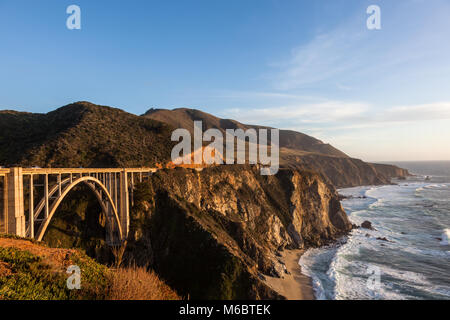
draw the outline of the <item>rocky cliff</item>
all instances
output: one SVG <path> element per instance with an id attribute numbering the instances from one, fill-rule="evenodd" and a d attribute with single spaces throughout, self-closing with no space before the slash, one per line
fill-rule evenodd
<path id="1" fill-rule="evenodd" d="M 283 149 L 281 149 L 281 166 L 297 170 L 309 170 L 314 171 L 321 175 L 324 179 L 330 182 L 338 188 L 350 187 L 366 185 L 377 185 L 390 184 L 393 178 L 406 178 L 409 174 L 408 170 L 392 165 L 378 164 L 368 163 L 361 160 L 348 157 L 338 157 L 315 154 Z"/>
<path id="2" fill-rule="evenodd" d="M 246 166 L 223 166 L 209 168 L 199 172 L 189 169 L 162 170 L 153 175 L 150 180 L 137 186 L 132 214 L 131 232 L 128 247 L 128 256 L 141 265 L 150 265 L 172 286 L 181 294 L 193 298 L 234 299 L 283 298 L 263 283 L 264 275 L 282 277 L 286 267 L 277 259 L 278 251 L 291 248 L 305 248 L 323 245 L 343 235 L 352 228 L 339 202 L 337 194 L 333 187 L 324 182 L 316 173 L 281 170 L 276 176 L 261 176 L 257 168 Z"/>
<path id="3" fill-rule="evenodd" d="M 376 170 L 378 172 L 386 177 L 391 178 L 403 179 L 411 175 L 407 169 L 404 169 L 394 165 L 387 164 L 371 163 L 371 164 Z"/>

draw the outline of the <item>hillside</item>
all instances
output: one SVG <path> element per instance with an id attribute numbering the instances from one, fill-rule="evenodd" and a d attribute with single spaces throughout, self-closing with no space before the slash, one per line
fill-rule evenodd
<path id="1" fill-rule="evenodd" d="M 0 235 L 0 300 L 83 300 L 87 299 L 106 300 L 151 299 L 174 300 L 179 298 L 175 292 L 166 285 L 153 273 L 141 268 L 109 268 L 96 262 L 77 249 L 52 248 L 40 243 L 27 239 Z M 75 265 L 80 268 L 81 281 L 79 290 L 68 290 L 67 285 L 67 267 Z"/>
<path id="2" fill-rule="evenodd" d="M 361 160 L 349 157 L 343 152 L 337 149 L 332 146 L 305 134 L 289 130 L 280 130 L 280 167 L 302 170 L 309 170 L 316 171 L 331 182 L 338 187 L 347 187 L 363 185 L 370 185 L 389 184 L 392 178 L 400 177 L 404 177 L 408 175 L 408 171 L 391 165 L 382 165 L 367 163 Z M 223 134 L 226 129 L 230 129 L 269 128 L 260 126 L 243 124 L 237 121 L 228 119 L 221 119 L 207 113 L 193 109 L 180 108 L 171 110 L 163 109 L 150 109 L 142 116 L 166 123 L 176 128 L 184 128 L 193 133 L 193 120 L 201 120 L 203 123 L 203 131 L 212 128 L 218 128 Z"/>
<path id="3" fill-rule="evenodd" d="M 176 128 L 184 128 L 188 130 L 193 134 L 193 120 L 201 120 L 203 123 L 203 131 L 212 128 L 218 128 L 224 135 L 226 129 L 241 129 L 246 130 L 250 128 L 265 128 L 269 129 L 270 127 L 243 124 L 235 120 L 227 119 L 221 119 L 210 114 L 195 109 L 179 108 L 174 110 L 160 109 L 150 109 L 143 115 L 144 117 L 160 121 L 168 124 Z M 319 140 L 305 134 L 289 130 L 280 130 L 280 147 L 295 149 L 328 155 L 343 157 L 347 157 L 347 155 L 328 144 L 326 144 Z"/>
<path id="4" fill-rule="evenodd" d="M 46 114 L 38 114 L 9 111 L 0 111 L 0 165 L 7 166 L 15 165 L 47 167 L 115 167 L 152 165 L 169 160 L 172 147 L 170 137 L 172 129 L 160 122 L 130 114 L 119 109 L 96 105 L 86 102 L 78 102 L 57 109 Z"/>

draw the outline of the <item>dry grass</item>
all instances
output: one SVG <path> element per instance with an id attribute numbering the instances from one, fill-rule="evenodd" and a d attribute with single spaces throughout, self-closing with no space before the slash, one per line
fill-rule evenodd
<path id="1" fill-rule="evenodd" d="M 112 246 L 111 249 L 115 261 L 114 265 L 116 268 L 120 268 L 123 262 L 123 258 L 127 245 L 127 241 L 125 240 L 126 241 L 122 241 L 120 245 Z"/>
<path id="2" fill-rule="evenodd" d="M 112 269 L 110 273 L 110 286 L 107 295 L 107 300 L 180 300 L 180 298 L 172 289 L 162 282 L 154 272 L 150 272 L 142 267 L 130 266 L 132 267 Z"/>
<path id="3" fill-rule="evenodd" d="M 34 255 L 41 257 L 43 261 L 53 267 L 53 268 L 62 270 L 65 272 L 68 266 L 73 264 L 72 257 L 76 252 L 76 250 L 72 249 L 50 248 L 42 245 L 38 245 L 32 241 L 28 239 L 23 239 L 9 238 L 0 237 L 0 247 L 5 248 L 13 248 L 18 249 L 23 251 L 27 251 Z"/>

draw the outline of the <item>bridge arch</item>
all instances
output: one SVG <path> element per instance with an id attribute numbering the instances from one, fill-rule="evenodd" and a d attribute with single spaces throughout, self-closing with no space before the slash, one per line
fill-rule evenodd
<path id="1" fill-rule="evenodd" d="M 78 185 L 82 183 L 86 184 L 93 192 L 97 198 L 107 219 L 106 220 L 110 225 L 112 233 L 114 230 L 114 224 L 120 240 L 123 238 L 123 233 L 117 210 L 113 200 L 108 190 L 100 180 L 91 176 L 82 176 L 66 186 L 59 197 L 55 201 L 50 208 L 48 217 L 42 222 L 37 233 L 36 239 L 41 242 L 48 227 L 60 204 L 71 190 Z M 104 194 L 107 199 L 102 199 Z"/>

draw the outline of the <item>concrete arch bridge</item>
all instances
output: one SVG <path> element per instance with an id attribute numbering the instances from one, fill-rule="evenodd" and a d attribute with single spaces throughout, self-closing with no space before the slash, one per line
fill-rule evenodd
<path id="1" fill-rule="evenodd" d="M 15 167 L 0 169 L 0 180 L 3 186 L 3 191 L 0 197 L 2 199 L 3 209 L 0 213 L 0 233 L 6 233 L 24 237 L 29 237 L 41 241 L 49 225 L 59 206 L 72 189 L 81 184 L 86 185 L 95 195 L 106 217 L 107 239 L 107 244 L 114 245 L 127 238 L 129 230 L 129 211 L 130 205 L 133 201 L 133 192 L 135 181 L 141 181 L 159 169 L 155 168 L 103 168 L 99 169 L 71 168 L 27 168 Z"/>

